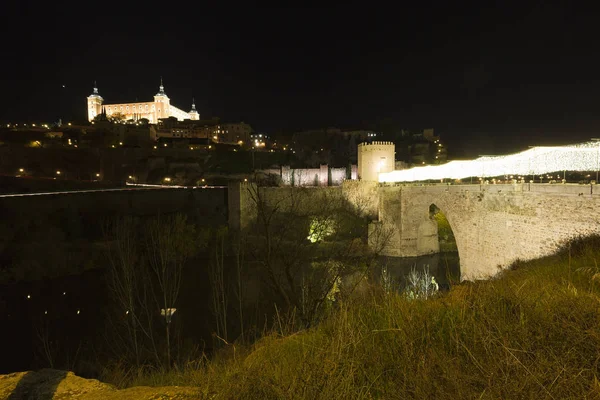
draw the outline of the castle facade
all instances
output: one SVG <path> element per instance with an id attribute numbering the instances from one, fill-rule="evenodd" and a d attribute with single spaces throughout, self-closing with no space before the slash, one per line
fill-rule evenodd
<path id="1" fill-rule="evenodd" d="M 161 84 L 159 88 L 159 92 L 154 96 L 154 101 L 148 102 L 141 102 L 118 104 L 105 104 L 103 98 L 99 95 L 97 87 L 94 87 L 92 94 L 87 97 L 88 115 L 88 121 L 93 121 L 95 117 L 103 113 L 108 117 L 114 114 L 118 114 L 123 116 L 125 120 L 133 120 L 148 119 L 149 123 L 157 124 L 160 118 L 176 117 L 180 122 L 186 119 L 195 120 L 199 120 L 200 116 L 195 107 L 194 101 L 192 104 L 192 108 L 188 113 L 170 104 L 170 100 L 164 91 L 164 87 L 161 80 Z"/>

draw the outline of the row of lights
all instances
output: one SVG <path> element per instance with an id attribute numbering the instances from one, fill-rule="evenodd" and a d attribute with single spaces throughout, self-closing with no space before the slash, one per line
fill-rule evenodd
<path id="1" fill-rule="evenodd" d="M 172 181 L 171 177 L 165 177 L 164 176 L 163 181 L 168 183 Z M 205 178 L 201 178 L 201 183 L 205 183 L 206 181 L 206 179 Z M 130 179 L 135 179 L 135 177 L 130 175 L 129 178 Z M 244 178 L 244 182 L 248 182 L 248 179 L 246 178 Z"/>
<path id="2" fill-rule="evenodd" d="M 50 129 L 49 125 L 47 124 L 40 124 L 40 127 L 47 128 L 45 129 Z M 7 128 L 11 128 L 13 125 L 13 124 L 9 123 L 5 125 Z M 34 122 L 33 124 L 32 122 L 31 127 L 37 127 L 37 126 Z M 19 124 L 14 124 L 14 128 L 19 126 Z M 72 126 L 72 123 L 70 122 L 66 125 L 71 126 Z M 25 124 L 21 124 L 24 126 L 22 127 L 26 127 L 29 125 Z"/>
<path id="3" fill-rule="evenodd" d="M 25 169 L 24 168 L 20 168 L 18 169 L 19 175 L 25 173 Z M 57 170 L 56 169 L 55 174 L 60 176 L 62 174 L 61 170 Z M 100 177 L 101 175 L 100 173 L 96 173 L 95 175 L 96 177 Z"/>
<path id="4" fill-rule="evenodd" d="M 189 149 L 191 150 L 195 150 L 199 148 L 200 147 L 196 147 L 190 146 Z M 168 144 L 164 142 L 163 147 L 168 147 Z M 158 146 L 154 144 L 153 149 L 158 149 Z M 208 149 L 212 149 L 212 145 L 210 145 L 209 144 Z M 113 145 L 112 147 L 114 148 L 115 146 Z M 119 144 L 122 145 L 122 143 Z"/>

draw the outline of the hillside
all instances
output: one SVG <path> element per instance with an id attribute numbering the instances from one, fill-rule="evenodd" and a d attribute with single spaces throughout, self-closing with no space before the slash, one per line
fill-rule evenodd
<path id="1" fill-rule="evenodd" d="M 198 388 L 193 395 L 199 398 L 273 399 L 279 398 L 329 399 L 370 398 L 432 399 L 589 398 L 600 398 L 600 266 L 600 237 L 573 242 L 554 256 L 528 262 L 519 263 L 493 280 L 458 284 L 449 291 L 427 300 L 411 300 L 401 294 L 386 293 L 376 285 L 366 285 L 341 303 L 315 328 L 298 332 L 283 320 L 265 337 L 251 346 L 229 345 L 210 361 L 202 360 L 173 372 L 144 374 L 129 380 L 130 372 L 114 369 L 103 378 L 121 386 L 147 385 L 161 387 L 175 385 Z"/>

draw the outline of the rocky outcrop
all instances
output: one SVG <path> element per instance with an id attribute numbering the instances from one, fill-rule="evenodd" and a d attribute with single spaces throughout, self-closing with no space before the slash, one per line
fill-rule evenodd
<path id="1" fill-rule="evenodd" d="M 120 390 L 111 385 L 103 383 L 94 379 L 85 379 L 77 376 L 71 372 L 48 369 L 37 371 L 18 372 L 0 376 L 0 399 L 15 400 L 41 400 L 76 399 L 85 400 L 158 399 L 193 399 L 201 397 L 198 389 L 187 387 L 136 387 Z"/>

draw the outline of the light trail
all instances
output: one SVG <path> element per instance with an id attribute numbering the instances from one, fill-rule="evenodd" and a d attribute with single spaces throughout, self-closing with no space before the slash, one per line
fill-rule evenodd
<path id="1" fill-rule="evenodd" d="M 138 186 L 142 187 L 159 188 L 164 188 L 168 189 L 168 188 L 191 189 L 215 189 L 213 188 L 220 189 L 227 188 L 227 186 L 211 186 L 207 185 L 199 186 L 188 186 L 170 185 L 166 185 L 144 184 L 137 184 L 125 182 L 127 186 Z"/>
<path id="2" fill-rule="evenodd" d="M 379 182 L 408 182 L 430 180 L 453 179 L 461 179 L 471 177 L 479 177 L 483 178 L 513 175 L 540 175 L 560 171 L 595 171 L 599 168 L 598 155 L 600 151 L 600 141 L 591 141 L 583 143 L 565 146 L 545 147 L 547 146 L 534 147 L 519 153 L 501 156 L 484 156 L 474 160 L 460 161 L 452 161 L 442 165 L 418 167 L 379 174 Z"/>
<path id="3" fill-rule="evenodd" d="M 225 186 L 188 186 L 166 185 L 136 184 L 127 183 L 127 186 L 135 186 L 128 188 L 119 188 L 99 189 L 77 190 L 65 191 L 47 192 L 0 194 L 0 198 L 35 196 L 45 196 L 58 195 L 71 194 L 94 193 L 110 192 L 129 191 L 138 191 L 158 189 L 219 189 L 228 188 Z"/>
<path id="4" fill-rule="evenodd" d="M 107 192 L 128 191 L 143 190 L 145 189 L 127 188 L 114 188 L 112 189 L 97 189 L 81 190 L 65 191 L 47 192 L 25 193 L 0 194 L 0 198 L 11 197 L 39 196 L 59 195 L 64 194 L 69 194 L 92 193 Z"/>

